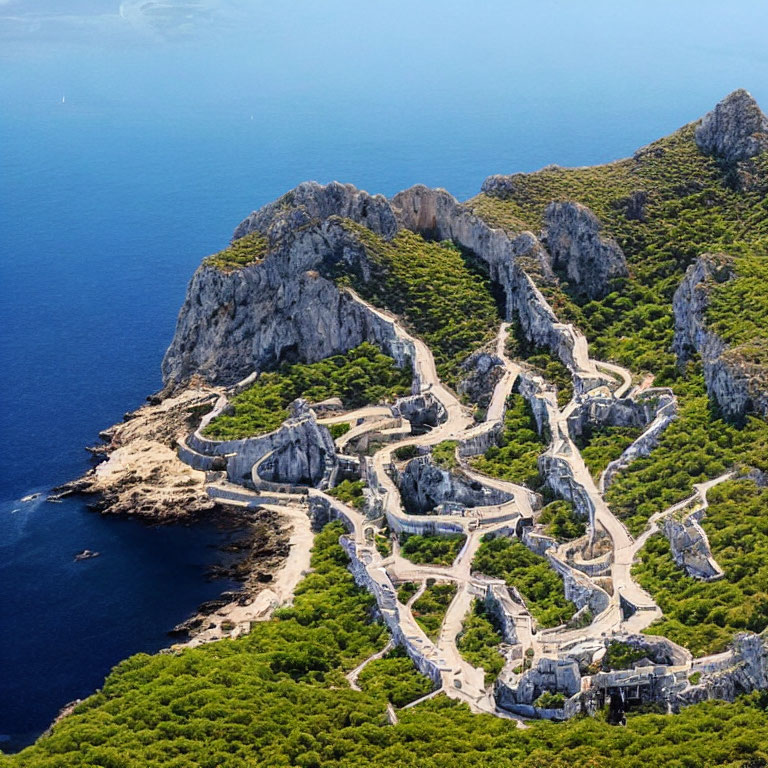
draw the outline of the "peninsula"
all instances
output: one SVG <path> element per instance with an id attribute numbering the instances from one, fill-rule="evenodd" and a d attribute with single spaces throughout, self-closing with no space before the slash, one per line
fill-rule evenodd
<path id="1" fill-rule="evenodd" d="M 735 91 L 702 118 L 618 162 L 589 168 L 547 167 L 536 173 L 489 177 L 476 197 L 461 204 L 445 190 L 415 186 L 388 199 L 345 184 L 306 182 L 242 220 L 227 248 L 205 259 L 193 277 L 162 367 L 165 387 L 122 423 L 102 433 L 104 462 L 62 491 L 93 494 L 101 511 L 159 521 L 200 518 L 225 510 L 254 528 L 254 558 L 244 589 L 186 625 L 190 637 L 162 654 L 129 658 L 39 742 L 0 766 L 402 766 L 768 765 L 768 293 L 768 120 L 747 91 Z"/>

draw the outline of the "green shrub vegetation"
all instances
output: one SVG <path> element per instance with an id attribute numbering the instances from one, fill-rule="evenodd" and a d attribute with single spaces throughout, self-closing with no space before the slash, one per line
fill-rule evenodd
<path id="1" fill-rule="evenodd" d="M 334 441 L 346 434 L 351 428 L 351 424 L 347 422 L 343 422 L 329 425 L 329 431 Z"/>
<path id="2" fill-rule="evenodd" d="M 377 533 L 375 536 L 375 545 L 378 552 L 384 557 L 388 557 L 392 552 L 392 544 L 388 533 Z"/>
<path id="3" fill-rule="evenodd" d="M 620 457 L 624 450 L 630 446 L 643 432 L 643 428 L 627 427 L 605 426 L 599 429 L 585 431 L 576 442 L 577 446 L 580 450 L 585 463 L 591 474 L 597 479 L 611 462 Z"/>
<path id="4" fill-rule="evenodd" d="M 257 263 L 262 260 L 268 250 L 268 240 L 259 233 L 252 233 L 232 242 L 226 249 L 205 258 L 203 264 L 226 272 L 230 272 Z"/>
<path id="5" fill-rule="evenodd" d="M 764 290 L 768 282 L 768 257 L 764 251 L 760 256 L 754 253 L 744 256 L 735 261 L 734 266 L 735 273 L 731 279 L 715 284 L 710 292 L 707 319 L 711 328 L 727 343 L 736 345 L 768 337 L 768 291 Z"/>
<path id="6" fill-rule="evenodd" d="M 564 693 L 545 691 L 534 701 L 534 706 L 544 709 L 563 709 L 566 699 Z"/>
<path id="7" fill-rule="evenodd" d="M 415 595 L 419 588 L 419 584 L 409 581 L 401 584 L 397 590 L 397 596 L 399 601 L 404 605 Z"/>
<path id="8" fill-rule="evenodd" d="M 424 339 L 434 354 L 438 375 L 451 386 L 456 386 L 461 362 L 473 351 L 491 339 L 500 319 L 487 278 L 472 259 L 468 259 L 454 244 L 428 242 L 414 233 L 402 230 L 390 242 L 382 239 L 363 226 L 345 220 L 344 225 L 361 240 L 372 265 L 370 279 L 364 279 L 362 275 L 342 271 L 346 268 L 337 264 L 329 274 L 342 284 L 350 285 L 364 298 L 377 306 L 386 308 L 402 317 L 406 325 Z"/>
<path id="9" fill-rule="evenodd" d="M 473 569 L 488 576 L 505 579 L 506 583 L 517 588 L 524 599 L 531 614 L 541 627 L 554 627 L 566 622 L 572 617 L 576 610 L 574 604 L 565 598 L 564 587 L 562 579 L 544 557 L 534 553 L 519 541 L 503 537 L 491 537 L 487 535 L 483 537 L 473 562 Z"/>
<path id="10" fill-rule="evenodd" d="M 633 573 L 638 582 L 654 596 L 665 615 L 646 631 L 653 634 L 661 634 L 687 647 L 698 656 L 723 650 L 737 631 L 761 632 L 768 624 L 768 490 L 760 488 L 751 480 L 741 479 L 726 482 L 711 489 L 708 494 L 710 505 L 701 524 L 708 536 L 713 556 L 725 573 L 725 578 L 712 582 L 705 582 L 692 578 L 675 565 L 667 539 L 661 533 L 651 537 L 641 552 L 640 562 L 635 566 Z"/>
<path id="11" fill-rule="evenodd" d="M 397 460 L 402 461 L 408 460 L 413 458 L 419 454 L 418 446 L 414 444 L 409 444 L 396 448 L 394 451 L 394 455 Z"/>
<path id="12" fill-rule="evenodd" d="M 481 456 L 471 460 L 472 467 L 490 476 L 525 485 L 534 490 L 540 489 L 542 482 L 538 471 L 537 458 L 546 448 L 546 442 L 538 434 L 534 417 L 529 405 L 521 395 L 513 393 L 510 397 L 508 408 L 505 418 L 504 427 L 498 446 L 492 446 Z"/>
<path id="13" fill-rule="evenodd" d="M 618 474 L 606 492 L 606 499 L 614 513 L 625 522 L 633 535 L 640 534 L 652 514 L 686 498 L 693 492 L 692 484 L 716 477 L 738 464 L 768 469 L 768 424 L 763 420 L 753 417 L 748 418 L 744 426 L 739 428 L 725 421 L 714 412 L 705 392 L 703 379 L 700 374 L 689 372 L 687 380 L 678 386 L 679 417 L 668 426 L 661 436 L 659 443 L 648 457 L 639 458 Z"/>
<path id="14" fill-rule="evenodd" d="M 505 663 L 505 659 L 500 652 L 499 648 L 502 638 L 494 623 L 492 616 L 486 611 L 482 601 L 475 600 L 470 611 L 465 619 L 461 632 L 457 638 L 457 647 L 464 659 L 473 666 L 484 669 L 485 675 L 485 684 L 489 685 L 495 680 Z"/>
<path id="15" fill-rule="evenodd" d="M 635 663 L 647 655 L 641 650 L 637 649 L 626 643 L 618 641 L 613 641 L 608 646 L 602 661 L 602 667 L 606 670 L 625 670 L 634 667 Z"/>
<path id="16" fill-rule="evenodd" d="M 388 652 L 384 657 L 369 662 L 363 669 L 358 678 L 358 684 L 363 691 L 381 696 L 388 700 L 396 707 L 401 707 L 430 693 L 434 687 L 430 679 L 418 671 L 402 647 L 399 646 Z"/>
<path id="17" fill-rule="evenodd" d="M 398 369 L 392 359 L 370 343 L 364 343 L 343 355 L 337 355 L 315 363 L 285 365 L 278 372 L 262 373 L 254 384 L 231 399 L 233 413 L 220 415 L 205 428 L 204 434 L 213 439 L 232 440 L 268 432 L 278 427 L 288 416 L 288 405 L 296 398 L 303 397 L 313 403 L 332 397 L 340 397 L 346 408 L 357 408 L 368 404 L 394 399 L 410 392 L 412 374 L 410 369 Z"/>
<path id="18" fill-rule="evenodd" d="M 418 564 L 426 564 L 451 566 L 466 540 L 466 536 L 462 534 L 441 535 L 425 534 L 413 534 L 401 533 L 400 537 L 401 545 L 400 554 L 412 562 Z"/>
<path id="19" fill-rule="evenodd" d="M 573 503 L 563 500 L 558 500 L 550 503 L 544 507 L 539 518 L 538 522 L 545 526 L 545 533 L 561 541 L 569 541 L 583 536 L 586 531 L 586 521 L 575 514 Z"/>
<path id="20" fill-rule="evenodd" d="M 447 440 L 439 443 L 432 448 L 432 459 L 435 465 L 446 470 L 454 470 L 458 465 L 455 453 L 458 443 L 454 440 Z"/>
<path id="21" fill-rule="evenodd" d="M 281 611 L 275 620 L 258 624 L 249 636 L 186 649 L 177 654 L 137 655 L 117 666 L 100 691 L 78 706 L 76 712 L 56 725 L 52 734 L 15 756 L 0 756 L 1 768 L 186 768 L 190 767 L 271 768 L 278 766 L 345 768 L 364 765 L 373 768 L 480 768 L 491 764 L 503 768 L 646 768 L 650 766 L 757 766 L 768 760 L 768 695 L 754 694 L 732 705 L 714 701 L 684 709 L 673 717 L 656 714 L 629 715 L 626 728 L 611 727 L 600 718 L 580 718 L 564 724 L 541 722 L 519 730 L 512 721 L 471 713 L 467 706 L 440 696 L 413 709 L 401 710 L 397 726 L 387 724 L 385 701 L 408 691 L 410 676 L 400 668 L 395 672 L 403 687 L 376 686 L 377 672 L 373 671 L 368 692 L 353 692 L 342 675 L 384 644 L 383 627 L 367 622 L 373 600 L 355 587 L 342 550 L 336 541 L 343 528 L 336 523 L 316 537 L 313 570 L 300 586 L 293 609 Z"/>
<path id="22" fill-rule="evenodd" d="M 452 582 L 444 583 L 429 583 L 422 595 L 411 606 L 412 613 L 416 621 L 430 639 L 436 640 L 439 635 L 443 620 L 448 608 L 456 593 L 457 589 L 456 584 Z"/>
<path id="23" fill-rule="evenodd" d="M 356 509 L 361 510 L 365 503 L 363 491 L 366 486 L 362 480 L 352 480 L 346 479 L 327 492 L 342 502 Z"/>
<path id="24" fill-rule="evenodd" d="M 549 167 L 534 174 L 517 174 L 509 191 L 502 196 L 480 195 L 469 202 L 475 212 L 493 224 L 518 233 L 523 229 L 540 230 L 546 205 L 555 200 L 574 200 L 589 206 L 602 222 L 605 233 L 616 238 L 629 262 L 631 277 L 616 281 L 613 291 L 599 301 L 590 301 L 564 280 L 557 286 L 544 282 L 534 267 L 531 272 L 563 322 L 574 322 L 586 333 L 597 359 L 612 359 L 638 372 L 646 370 L 657 374 L 657 383 L 672 383 L 675 378 L 675 361 L 671 349 L 673 330 L 671 299 L 687 267 L 703 252 L 725 252 L 737 258 L 755 252 L 764 254 L 768 235 L 768 202 L 763 191 L 768 178 L 768 153 L 755 160 L 755 184 L 747 191 L 736 189 L 731 173 L 700 152 L 695 143 L 691 124 L 637 152 L 633 158 L 587 169 Z M 642 218 L 627 216 L 629 196 L 637 192 L 648 194 Z M 742 310 L 734 301 L 735 317 L 752 315 L 752 309 Z"/>

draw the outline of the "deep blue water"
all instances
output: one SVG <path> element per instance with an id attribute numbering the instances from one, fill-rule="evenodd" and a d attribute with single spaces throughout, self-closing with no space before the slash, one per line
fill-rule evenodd
<path id="1" fill-rule="evenodd" d="M 666 2 L 560 1 L 463 3 L 450 1 L 281 3 L 173 0 L 164 14 L 142 15 L 142 2 L 102 0 L 7 0 L 0 5 L 0 583 L 0 732 L 18 739 L 41 731 L 61 705 L 96 688 L 113 663 L 135 651 L 157 649 L 167 643 L 166 631 L 222 586 L 205 582 L 205 566 L 215 559 L 216 532 L 204 529 L 151 529 L 136 523 L 101 519 L 78 502 L 18 504 L 19 497 L 78 476 L 89 466 L 83 446 L 160 386 L 159 361 L 169 341 L 187 281 L 201 257 L 225 244 L 239 218 L 305 179 L 352 181 L 365 189 L 391 194 L 416 182 L 445 187 L 462 199 L 473 195 L 487 174 L 531 170 L 549 163 L 583 165 L 615 159 L 703 114 L 732 89 L 745 86 L 768 107 L 767 6 L 762 2 L 734 2 L 728 9 L 713 0 Z M 101 558 L 74 565 L 72 555 L 86 546 L 104 552 Z"/>

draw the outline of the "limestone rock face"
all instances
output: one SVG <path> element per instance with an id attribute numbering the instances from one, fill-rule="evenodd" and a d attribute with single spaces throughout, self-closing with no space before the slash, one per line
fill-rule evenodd
<path id="1" fill-rule="evenodd" d="M 435 466 L 427 456 L 410 461 L 400 477 L 399 485 L 404 508 L 411 514 L 423 514 L 431 512 L 438 505 L 449 502 L 468 508 L 502 503 L 511 500 L 511 495 L 497 489 L 482 486 L 478 483 L 457 473 Z"/>
<path id="2" fill-rule="evenodd" d="M 468 357 L 461 366 L 461 378 L 458 384 L 458 393 L 462 395 L 466 394 L 472 402 L 476 402 L 482 409 L 487 407 L 496 385 L 503 375 L 504 369 L 502 360 L 496 355 L 484 350 L 478 350 Z"/>
<path id="3" fill-rule="evenodd" d="M 628 276 L 628 270 L 623 252 L 615 241 L 601 236 L 601 224 L 595 215 L 585 206 L 572 202 L 553 202 L 547 207 L 544 218 L 545 226 L 544 238 L 552 258 L 554 269 L 563 269 L 571 282 L 592 299 L 604 297 L 610 290 L 610 284 L 613 279 Z"/>
<path id="4" fill-rule="evenodd" d="M 696 143 L 703 152 L 720 157 L 728 163 L 733 163 L 753 157 L 768 148 L 768 119 L 762 112 L 753 97 L 746 90 L 740 89 L 731 93 L 702 118 L 695 132 Z"/>
<path id="5" fill-rule="evenodd" d="M 695 513 L 678 520 L 673 514 L 664 519 L 664 532 L 670 543 L 671 550 L 676 564 L 684 569 L 690 576 L 704 580 L 712 580 L 722 577 L 723 572 L 712 556 L 708 539 L 697 518 Z"/>
<path id="6" fill-rule="evenodd" d="M 310 181 L 302 183 L 284 196 L 256 211 L 242 221 L 235 231 L 233 239 L 238 239 L 252 232 L 258 232 L 269 237 L 270 242 L 274 243 L 291 232 L 314 221 L 324 220 L 332 216 L 347 218 L 365 226 L 388 240 L 397 232 L 397 222 L 386 198 L 381 195 L 372 195 L 351 185 L 335 182 L 325 185 Z"/>
<path id="7" fill-rule="evenodd" d="M 313 362 L 348 350 L 367 340 L 385 347 L 392 334 L 386 323 L 354 300 L 318 271 L 340 261 L 365 275 L 368 265 L 363 247 L 338 221 L 331 220 L 310 226 L 288 237 L 259 263 L 228 273 L 204 264 L 195 272 L 179 316 L 175 335 L 163 361 L 162 368 L 165 385 L 172 389 L 196 373 L 211 383 L 232 385 L 255 370 L 271 369 L 285 361 Z"/>
<path id="8" fill-rule="evenodd" d="M 499 706 L 514 712 L 519 711 L 518 706 L 531 706 L 544 691 L 558 692 L 570 697 L 579 692 L 581 685 L 581 677 L 578 662 L 572 659 L 562 659 L 540 658 L 532 668 L 519 675 L 512 673 L 502 673 L 496 684 L 495 697 Z"/>
<path id="9" fill-rule="evenodd" d="M 728 349 L 722 339 L 706 326 L 706 311 L 709 304 L 709 293 L 714 284 L 732 278 L 732 261 L 725 255 L 703 254 L 689 267 L 682 282 L 672 298 L 675 322 L 674 350 L 680 363 L 686 362 L 694 352 L 701 357 L 708 392 L 718 403 L 725 416 L 730 419 L 741 420 L 749 410 L 755 410 L 765 416 L 768 412 L 768 392 L 764 380 L 764 373 L 759 366 L 752 364 L 738 353 L 738 348 Z"/>

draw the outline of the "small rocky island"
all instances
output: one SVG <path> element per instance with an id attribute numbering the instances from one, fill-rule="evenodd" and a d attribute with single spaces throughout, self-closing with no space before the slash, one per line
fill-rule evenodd
<path id="1" fill-rule="evenodd" d="M 604 711 L 612 724 L 641 709 L 672 713 L 768 688 L 768 596 L 733 550 L 734 537 L 748 535 L 754 552 L 767 552 L 768 531 L 758 517 L 738 517 L 768 501 L 768 304 L 765 300 L 768 169 L 768 120 L 748 93 L 736 90 L 703 118 L 609 166 L 489 177 L 478 196 L 462 204 L 444 190 L 415 186 L 388 199 L 345 184 L 307 182 L 244 219 L 226 250 L 207 258 L 193 276 L 163 365 L 164 389 L 103 435 L 103 463 L 64 491 L 93 494 L 99 509 L 159 522 L 227 514 L 253 530 L 244 590 L 215 603 L 184 627 L 199 650 L 223 637 L 259 644 L 259 622 L 330 627 L 339 618 L 316 618 L 303 600 L 333 586 L 319 583 L 330 567 L 311 547 L 332 527 L 363 601 L 369 600 L 365 623 L 349 617 L 349 636 L 375 625 L 382 636 L 376 651 L 335 662 L 272 660 L 271 673 L 312 674 L 374 697 L 366 683 L 381 666 L 412 681 L 404 694 L 383 698 L 386 724 L 435 710 L 437 694 L 503 720 L 562 719 Z"/>

